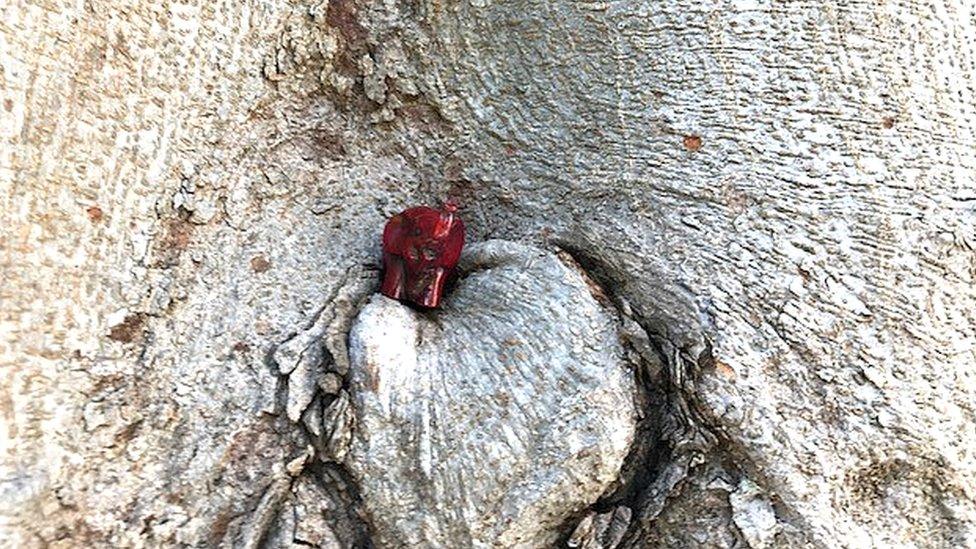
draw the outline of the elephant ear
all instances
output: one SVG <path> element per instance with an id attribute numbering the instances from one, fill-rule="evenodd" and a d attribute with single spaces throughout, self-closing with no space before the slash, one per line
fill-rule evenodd
<path id="1" fill-rule="evenodd" d="M 504 547 L 553 547 L 564 523 L 595 502 L 616 479 L 635 432 L 634 377 L 625 360 L 614 316 L 599 304 L 581 273 L 551 253 L 512 243 L 493 241 L 470 246 L 461 261 L 461 279 L 440 310 L 418 312 L 384 296 L 374 296 L 361 312 L 351 328 L 349 389 L 356 425 L 345 463 L 357 483 L 379 546 Z"/>

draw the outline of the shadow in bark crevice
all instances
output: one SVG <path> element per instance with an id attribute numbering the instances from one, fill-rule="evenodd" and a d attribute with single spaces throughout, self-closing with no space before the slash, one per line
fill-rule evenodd
<path id="1" fill-rule="evenodd" d="M 673 310 L 654 310 L 653 296 L 641 295 L 628 280 L 626 271 L 614 262 L 591 251 L 599 248 L 567 239 L 554 241 L 564 262 L 573 264 L 588 282 L 595 298 L 616 315 L 620 323 L 620 333 L 637 382 L 636 407 L 641 415 L 632 446 L 616 481 L 596 503 L 563 522 L 560 546 L 565 546 L 582 518 L 591 513 L 607 513 L 624 506 L 632 511 L 631 520 L 622 540 L 605 547 L 632 546 L 639 543 L 676 489 L 689 472 L 715 445 L 717 438 L 709 429 L 698 410 L 695 389 L 699 376 L 713 364 L 706 328 L 699 323 L 694 334 L 688 334 L 689 318 L 702 318 L 696 311 L 689 311 L 683 321 L 668 322 Z M 310 474 L 331 497 L 337 497 L 347 511 L 330 518 L 345 535 L 344 541 L 355 547 L 370 547 L 370 527 L 356 485 L 346 468 L 333 457 L 329 441 L 331 427 L 324 422 L 330 408 L 348 388 L 345 373 L 334 367 L 336 360 L 320 338 L 309 343 L 321 351 L 319 372 L 341 375 L 341 387 L 328 392 L 317 386 L 313 399 L 297 423 L 316 451 L 303 474 Z M 346 304 L 352 316 L 361 303 L 358 295 Z M 278 411 L 283 410 L 283 395 L 278 395 Z M 690 293 L 686 288 L 678 288 L 673 295 Z"/>
<path id="2" fill-rule="evenodd" d="M 622 540 L 608 547 L 631 546 L 640 542 L 641 535 L 656 518 L 691 468 L 713 449 L 718 438 L 709 428 L 698 410 L 694 389 L 702 372 L 714 362 L 704 325 L 697 327 L 698 334 L 685 334 L 687 322 L 666 322 L 671 312 L 660 310 L 647 311 L 648 296 L 629 296 L 625 272 L 592 251 L 599 248 L 568 238 L 555 239 L 556 247 L 571 258 L 616 310 L 622 325 L 621 332 L 633 365 L 638 388 L 638 408 L 641 414 L 633 444 L 614 487 L 587 511 L 605 514 L 622 505 L 633 511 L 631 522 Z M 562 543 L 565 547 L 578 520 L 567 523 Z M 703 340 L 704 346 L 690 346 L 687 341 Z M 636 298 L 641 298 L 642 308 L 631 305 Z"/>
<path id="3" fill-rule="evenodd" d="M 306 473 L 310 474 L 315 481 L 333 500 L 342 501 L 343 505 L 333 511 L 328 518 L 330 522 L 338 524 L 346 539 L 339 540 L 346 546 L 358 549 L 370 549 L 374 547 L 371 533 L 372 527 L 366 519 L 366 514 L 363 509 L 362 502 L 357 486 L 344 465 L 330 461 L 314 460 L 306 469 Z"/>

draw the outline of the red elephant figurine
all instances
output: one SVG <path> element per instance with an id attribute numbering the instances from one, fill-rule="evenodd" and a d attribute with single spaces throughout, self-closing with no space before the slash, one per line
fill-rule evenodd
<path id="1" fill-rule="evenodd" d="M 464 241 L 464 225 L 457 213 L 457 206 L 450 202 L 444 204 L 440 210 L 424 206 L 410 208 L 392 217 L 385 226 L 382 239 L 384 269 L 385 269 L 381 292 L 388 297 L 411 302 L 424 307 L 435 308 L 440 304 L 445 283 L 452 273 L 459 260 Z"/>

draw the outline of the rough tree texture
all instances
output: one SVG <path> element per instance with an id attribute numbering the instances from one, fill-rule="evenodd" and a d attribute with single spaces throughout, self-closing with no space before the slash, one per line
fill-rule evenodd
<path id="1" fill-rule="evenodd" d="M 700 543 L 716 546 L 955 546 L 976 544 L 976 382 L 973 370 L 976 316 L 976 12 L 967 0 L 736 1 L 458 2 L 355 0 L 271 2 L 73 2 L 12 0 L 0 5 L 0 266 L 0 415 L 0 539 L 10 546 L 362 546 L 372 535 L 355 480 L 340 462 L 352 428 L 343 332 L 375 285 L 379 232 L 386 217 L 409 205 L 457 197 L 472 241 L 497 238 L 563 250 L 578 262 L 617 310 L 644 417 L 615 489 L 558 533 L 572 546 L 637 547 Z M 501 322 L 482 337 L 502 337 Z"/>
<path id="2" fill-rule="evenodd" d="M 461 282 L 439 311 L 420 313 L 378 294 L 363 310 L 350 332 L 350 392 L 355 409 L 355 433 L 345 463 L 359 488 L 379 546 L 501 547 L 551 547 L 557 541 L 562 524 L 594 503 L 618 476 L 635 431 L 634 374 L 627 365 L 614 318 L 601 309 L 582 276 L 548 253 L 501 240 L 473 245 L 466 253 Z"/>

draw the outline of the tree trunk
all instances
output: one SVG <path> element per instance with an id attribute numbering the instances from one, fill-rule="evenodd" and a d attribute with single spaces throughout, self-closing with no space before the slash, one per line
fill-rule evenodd
<path id="1" fill-rule="evenodd" d="M 0 8 L 0 231 L 2 235 L 0 542 L 10 547 L 289 546 L 863 547 L 976 545 L 976 285 L 976 10 L 964 0 L 823 3 L 762 1 L 466 2 L 351 0 L 186 3 L 13 0 Z M 441 313 L 419 312 L 377 297 L 380 231 L 387 218 L 410 205 L 458 200 L 472 248 Z"/>

